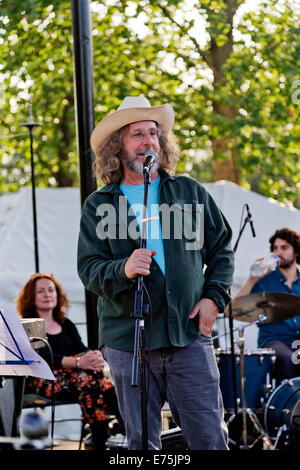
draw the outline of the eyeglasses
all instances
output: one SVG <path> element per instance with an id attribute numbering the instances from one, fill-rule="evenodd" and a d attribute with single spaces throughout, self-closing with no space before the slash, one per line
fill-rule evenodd
<path id="1" fill-rule="evenodd" d="M 152 128 L 154 129 L 142 130 L 138 129 L 134 131 L 128 131 L 128 135 L 130 135 L 130 137 L 136 141 L 140 142 L 144 140 L 144 139 L 147 132 L 150 136 L 152 140 L 158 139 L 160 135 L 160 132 L 157 130 L 159 129 Z"/>

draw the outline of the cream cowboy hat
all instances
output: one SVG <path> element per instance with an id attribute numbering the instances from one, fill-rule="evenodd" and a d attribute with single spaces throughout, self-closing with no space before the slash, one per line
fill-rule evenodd
<path id="1" fill-rule="evenodd" d="M 174 112 L 172 106 L 169 104 L 165 104 L 161 106 L 151 107 L 149 102 L 143 94 L 136 97 L 125 97 L 118 109 L 101 120 L 92 132 L 90 141 L 92 149 L 95 152 L 99 145 L 108 137 L 116 131 L 126 125 L 138 121 L 149 120 L 157 122 L 162 129 L 164 133 L 168 133 L 172 129 L 174 122 Z"/>

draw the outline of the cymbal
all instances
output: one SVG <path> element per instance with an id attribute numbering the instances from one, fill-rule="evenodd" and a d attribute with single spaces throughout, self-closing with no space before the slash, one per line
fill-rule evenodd
<path id="1" fill-rule="evenodd" d="M 265 323 L 278 322 L 300 314 L 300 296 L 292 294 L 273 292 L 264 292 L 260 293 L 255 293 L 240 297 L 231 301 L 232 311 L 232 315 L 235 320 L 249 322 L 253 322 L 261 319 L 260 316 L 263 315 L 267 317 L 261 322 Z M 229 316 L 229 304 L 224 312 L 225 316 Z"/>

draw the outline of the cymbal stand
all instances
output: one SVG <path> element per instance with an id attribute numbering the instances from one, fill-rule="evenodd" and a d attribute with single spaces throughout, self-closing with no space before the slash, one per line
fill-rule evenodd
<path id="1" fill-rule="evenodd" d="M 242 449 L 248 449 L 254 446 L 255 443 L 261 438 L 263 441 L 266 449 L 273 450 L 274 448 L 271 440 L 260 424 L 258 419 L 256 415 L 253 410 L 247 407 L 246 402 L 245 385 L 246 379 L 245 366 L 244 343 L 244 328 L 239 328 L 239 338 L 240 360 L 240 371 L 241 393 L 241 402 L 242 406 L 241 410 L 242 416 L 242 438 L 243 444 L 239 447 Z M 250 446 L 248 444 L 247 419 L 249 416 L 250 421 L 256 430 L 259 434 L 259 438 Z"/>
<path id="2" fill-rule="evenodd" d="M 232 303 L 230 302 L 228 306 L 229 310 L 229 327 L 230 333 L 231 355 L 232 377 L 232 386 L 234 406 L 234 411 L 237 416 L 238 411 L 237 406 L 237 389 L 235 369 L 235 361 L 234 340 L 233 331 L 234 329 L 233 320 Z M 238 237 L 233 248 L 233 252 L 236 253 L 239 243 L 245 228 L 247 224 L 251 222 L 251 216 L 248 209 L 247 216 L 244 220 L 243 224 L 240 228 L 239 232 Z M 229 289 L 229 295 L 231 295 L 231 289 Z"/>
<path id="3" fill-rule="evenodd" d="M 240 358 L 240 370 L 241 392 L 242 415 L 242 436 L 243 444 L 246 448 L 248 446 L 247 425 L 246 405 L 245 388 L 245 371 L 244 348 L 244 336 L 243 329 L 239 329 L 239 336 Z"/>

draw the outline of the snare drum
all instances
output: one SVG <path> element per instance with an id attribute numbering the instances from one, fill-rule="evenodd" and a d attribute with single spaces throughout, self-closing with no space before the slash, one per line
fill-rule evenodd
<path id="1" fill-rule="evenodd" d="M 276 435 L 280 427 L 285 425 L 294 437 L 298 434 L 297 440 L 299 445 L 300 408 L 300 377 L 287 380 L 284 380 L 271 394 L 267 402 L 264 414 L 264 419 L 265 427 L 270 436 L 274 436 Z"/>
<path id="2" fill-rule="evenodd" d="M 245 396 L 247 408 L 258 409 L 263 407 L 266 395 L 266 386 L 271 386 L 275 361 L 275 351 L 271 349 L 255 349 L 251 350 L 246 350 L 244 354 L 245 368 Z M 220 374 L 220 387 L 223 398 L 224 407 L 227 411 L 234 409 L 233 387 L 232 378 L 232 361 L 230 349 L 216 349 L 215 352 Z M 240 366 L 240 358 L 239 354 L 235 353 L 235 366 L 236 378 L 237 398 L 242 405 Z"/>

